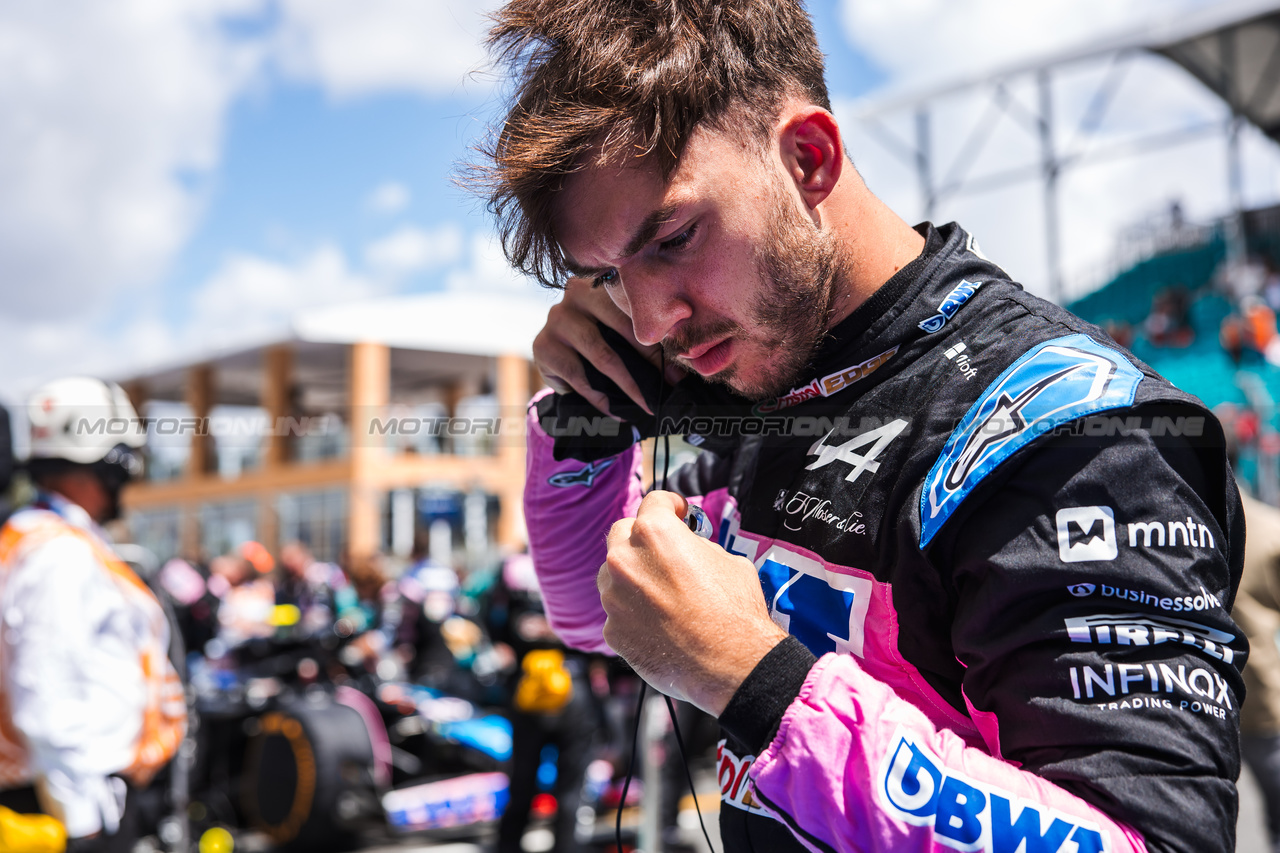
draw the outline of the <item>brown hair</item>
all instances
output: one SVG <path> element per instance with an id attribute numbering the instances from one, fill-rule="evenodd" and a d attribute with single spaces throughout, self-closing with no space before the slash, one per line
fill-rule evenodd
<path id="1" fill-rule="evenodd" d="M 559 287 L 566 270 L 551 228 L 552 203 L 568 176 L 583 167 L 589 156 L 652 158 L 664 179 L 669 179 L 694 129 L 703 124 L 714 127 L 745 121 L 747 130 L 763 140 L 772 128 L 784 96 L 797 96 L 830 110 L 824 75 L 824 59 L 802 0 L 511 0 L 494 15 L 488 43 L 497 61 L 516 77 L 511 106 L 501 130 L 482 151 L 486 165 L 473 167 L 473 176 L 487 195 L 509 263 L 549 287 Z"/>

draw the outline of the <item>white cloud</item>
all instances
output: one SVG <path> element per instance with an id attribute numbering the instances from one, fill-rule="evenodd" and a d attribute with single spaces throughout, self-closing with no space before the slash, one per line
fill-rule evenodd
<path id="1" fill-rule="evenodd" d="M 484 12 L 492 3 L 463 0 L 383 0 L 281 0 L 282 26 L 275 45 L 278 62 L 287 74 L 306 81 L 317 82 L 331 95 L 341 98 L 391 90 L 418 92 L 433 96 L 453 94 L 483 62 L 482 38 L 486 28 Z"/>
<path id="2" fill-rule="evenodd" d="M 193 297 L 193 342 L 222 347 L 274 333 L 287 331 L 289 318 L 298 310 L 383 295 L 388 289 L 386 285 L 351 269 L 343 253 L 334 246 L 321 246 L 292 264 L 241 254 L 231 255 Z"/>
<path id="3" fill-rule="evenodd" d="M 0 209 L 0 287 L 6 312 L 33 320 L 100 312 L 129 292 L 137 295 L 159 282 L 198 224 L 210 178 L 217 173 L 228 108 L 249 87 L 260 84 L 265 61 L 273 56 L 288 75 L 342 97 L 395 90 L 437 95 L 456 91 L 469 70 L 482 60 L 483 3 L 400 0 L 283 0 L 275 17 L 267 14 L 269 0 L 120 0 L 106 4 L 89 0 L 16 0 L 0 5 Z M 379 209 L 394 213 L 407 203 L 407 191 L 388 183 L 374 195 Z M 233 36 L 225 25 L 232 16 L 274 22 L 266 31 L 241 30 Z"/>
<path id="4" fill-rule="evenodd" d="M 398 213 L 407 208 L 411 201 L 411 194 L 407 186 L 401 183 L 388 181 L 379 185 L 367 196 L 365 204 L 368 209 L 378 214 L 391 215 Z"/>
<path id="5" fill-rule="evenodd" d="M 62 376 L 87 374 L 108 377 L 119 376 L 141 364 L 156 364 L 171 358 L 180 345 L 181 333 L 153 310 L 131 318 L 122 328 L 105 331 L 88 316 L 80 316 L 48 321 L 27 321 L 0 313 L 0 362 L 5 368 L 0 374 L 0 404 L 18 404 L 42 382 Z"/>
<path id="6" fill-rule="evenodd" d="M 430 232 L 413 226 L 404 226 L 369 245 L 365 250 L 365 259 L 371 270 L 393 279 L 446 266 L 456 262 L 462 255 L 464 239 L 461 229 L 455 224 L 447 224 Z"/>
<path id="7" fill-rule="evenodd" d="M 535 292 L 543 289 L 538 284 L 515 271 L 505 259 L 498 239 L 492 234 L 481 233 L 471 236 L 468 264 L 450 272 L 446 278 L 446 289 L 471 292 Z"/>
<path id="8" fill-rule="evenodd" d="M 0 5 L 0 239 L 0 395 L 18 396 L 42 378 L 73 371 L 118 372 L 279 326 L 297 308 L 388 293 L 399 271 L 439 268 L 463 252 L 460 232 L 408 233 L 371 250 L 367 270 L 355 269 L 339 250 L 321 247 L 290 261 L 232 253 L 204 285 L 189 296 L 193 317 L 175 325 L 160 283 L 199 222 L 208 190 L 216 179 L 229 107 L 249 88 L 271 82 L 262 73 L 273 56 L 288 76 L 342 98 L 395 90 L 436 95 L 456 92 L 469 70 L 480 62 L 485 3 L 385 0 L 359 3 L 253 0 L 119 0 L 105 5 L 94 0 L 15 0 Z M 375 211 L 402 212 L 410 201 L 407 188 L 388 181 L 368 199 Z M 232 16 L 256 22 L 231 32 L 225 24 Z M 135 315 L 120 325 L 125 304 Z"/>
<path id="9" fill-rule="evenodd" d="M 0 5 L 0 214 L 0 262 L 6 311 L 28 317 L 61 315 L 103 306 L 118 289 L 153 279 L 185 241 L 198 214 L 201 198 L 184 181 L 207 173 L 216 164 L 225 108 L 254 68 L 254 49 L 226 38 L 218 26 L 223 16 L 255 5 L 245 0 L 200 0 L 175 4 L 128 0 L 108 4 L 79 0 L 54 4 L 27 0 Z"/>

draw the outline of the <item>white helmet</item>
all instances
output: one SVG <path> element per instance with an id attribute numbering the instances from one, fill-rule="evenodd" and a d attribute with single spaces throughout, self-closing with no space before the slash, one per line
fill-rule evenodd
<path id="1" fill-rule="evenodd" d="M 143 448 L 146 437 L 145 424 L 138 416 L 123 389 L 117 384 L 87 377 L 70 377 L 50 382 L 35 391 L 28 402 L 27 413 L 30 426 L 30 459 L 58 459 L 84 464 L 106 461 L 116 463 L 118 459 L 109 457 L 132 456 L 130 451 Z"/>

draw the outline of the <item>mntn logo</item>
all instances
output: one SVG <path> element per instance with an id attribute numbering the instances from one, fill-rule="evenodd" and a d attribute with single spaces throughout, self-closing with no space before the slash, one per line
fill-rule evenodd
<path id="1" fill-rule="evenodd" d="M 1070 841 L 1080 853 L 1103 853 L 1108 849 L 1098 828 L 1037 804 L 1019 799 L 997 788 L 947 773 L 937 756 L 899 729 L 881 775 L 881 791 L 891 813 L 914 826 L 932 826 L 936 842 L 958 850 L 1003 853 L 1024 850 L 1028 853 L 1057 853 Z"/>
<path id="2" fill-rule="evenodd" d="M 1113 509 L 1105 506 L 1069 507 L 1058 511 L 1055 518 L 1060 557 L 1063 562 L 1101 561 L 1115 560 L 1118 553 Z"/>

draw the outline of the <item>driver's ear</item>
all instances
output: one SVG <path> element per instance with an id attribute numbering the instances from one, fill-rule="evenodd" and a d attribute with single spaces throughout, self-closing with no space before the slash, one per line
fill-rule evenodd
<path id="1" fill-rule="evenodd" d="M 791 116 L 782 126 L 779 140 L 783 161 L 807 206 L 812 210 L 824 201 L 833 190 L 841 174 L 843 163 L 843 150 L 839 127 L 834 117 L 828 111 L 816 106 L 809 106 Z"/>

